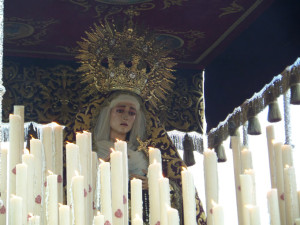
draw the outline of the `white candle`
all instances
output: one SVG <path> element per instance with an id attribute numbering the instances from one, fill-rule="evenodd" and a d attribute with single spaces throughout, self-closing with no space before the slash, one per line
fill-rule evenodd
<path id="1" fill-rule="evenodd" d="M 47 223 L 48 225 L 57 224 L 58 222 L 58 194 L 57 175 L 55 174 L 50 174 L 53 173 L 49 171 L 50 175 L 47 176 L 46 198 L 46 217 Z"/>
<path id="2" fill-rule="evenodd" d="M 66 143 L 66 158 L 67 176 L 67 203 L 70 207 L 71 203 L 71 187 L 72 177 L 76 174 L 75 171 L 79 171 L 79 149 L 78 145 L 72 143 L 68 143 L 67 145 Z"/>
<path id="3" fill-rule="evenodd" d="M 102 161 L 99 166 L 100 174 L 100 187 L 101 185 L 100 191 L 101 209 L 103 216 L 104 214 L 105 222 L 112 224 L 112 211 L 111 192 L 111 179 L 110 164 L 111 163 Z"/>
<path id="4" fill-rule="evenodd" d="M 294 167 L 290 167 L 288 166 L 284 168 L 284 197 L 286 205 L 286 217 L 287 225 L 292 224 L 293 224 L 294 220 L 299 217 L 299 209 L 296 183 L 295 176 L 295 171 Z"/>
<path id="5" fill-rule="evenodd" d="M 100 213 L 99 211 L 95 217 L 94 215 L 94 225 L 104 225 L 104 216 L 100 214 Z"/>
<path id="6" fill-rule="evenodd" d="M 243 150 L 241 152 L 241 162 L 242 172 L 244 172 L 244 171 L 249 169 L 253 169 L 252 162 L 252 155 L 251 150 L 250 152 L 247 148 L 243 148 Z"/>
<path id="7" fill-rule="evenodd" d="M 1 195 L 0 200 L 4 201 L 2 206 L 0 206 L 0 211 L 5 212 L 6 210 L 7 202 L 6 204 L 7 194 L 7 149 L 2 147 L 1 150 L 0 172 L 0 191 Z M 5 224 L 6 220 L 6 213 L 0 213 L 0 224 Z"/>
<path id="8" fill-rule="evenodd" d="M 161 152 L 158 148 L 149 147 L 149 164 L 155 163 L 153 162 L 156 161 L 158 163 L 162 163 Z"/>
<path id="9" fill-rule="evenodd" d="M 89 156 L 90 153 L 88 152 L 89 148 L 89 138 L 87 134 L 88 133 L 76 133 L 76 143 L 79 147 L 79 160 L 81 172 L 80 172 L 84 178 L 84 200 L 85 208 L 84 206 L 86 217 L 86 219 L 89 219 L 88 200 L 87 196 L 88 192 L 88 167 L 88 159 L 90 155 Z M 89 220 L 87 223 L 89 224 Z"/>
<path id="10" fill-rule="evenodd" d="M 282 162 L 285 167 L 285 165 L 292 166 L 293 166 L 292 149 L 293 148 L 289 145 L 282 145 Z"/>
<path id="11" fill-rule="evenodd" d="M 252 179 L 251 175 L 246 174 L 242 174 L 240 175 L 241 191 L 242 200 L 243 210 L 243 224 L 246 225 L 250 225 L 249 209 L 245 206 L 247 205 L 252 205 L 254 204 L 253 193 L 253 188 Z"/>
<path id="12" fill-rule="evenodd" d="M 209 212 L 212 210 L 213 205 L 212 204 L 212 200 L 216 202 L 218 202 L 218 183 L 217 162 L 217 157 L 215 152 L 211 150 L 205 150 L 203 154 L 204 156 L 204 162 L 203 160 L 204 168 L 205 189 L 206 203 L 206 211 Z M 212 215 L 209 213 L 207 215 L 207 223 L 208 225 L 212 225 Z"/>
<path id="13" fill-rule="evenodd" d="M 40 225 L 40 216 L 33 216 L 29 218 L 29 225 Z"/>
<path id="14" fill-rule="evenodd" d="M 74 212 L 73 217 L 74 217 L 75 225 L 80 225 L 85 224 L 85 213 L 84 194 L 84 177 L 80 175 L 75 175 L 72 179 L 72 198 L 73 200 L 72 207 L 74 207 L 73 212 Z"/>
<path id="15" fill-rule="evenodd" d="M 142 189 L 142 180 L 134 178 L 135 179 L 132 179 L 130 183 L 131 183 L 131 218 L 135 218 L 135 217 L 137 214 L 139 218 L 143 218 L 143 208 Z"/>
<path id="16" fill-rule="evenodd" d="M 17 164 L 16 167 L 16 195 L 22 198 L 22 218 L 23 224 L 27 224 L 27 213 L 28 215 L 27 206 L 27 170 L 28 168 L 26 164 Z M 11 211 L 11 206 L 10 209 Z"/>
<path id="17" fill-rule="evenodd" d="M 241 174 L 240 155 L 240 147 L 241 149 L 240 137 L 236 136 L 231 136 L 232 150 L 233 158 L 235 183 L 236 197 L 237 206 L 238 218 L 239 224 L 242 224 L 243 222 L 243 209 L 241 193 L 240 188 L 240 179 L 239 175 Z"/>
<path id="18" fill-rule="evenodd" d="M 53 127 L 54 139 L 55 157 L 55 162 L 54 173 L 57 174 L 58 178 L 58 202 L 63 202 L 63 127 L 58 124 L 55 123 Z"/>
<path id="19" fill-rule="evenodd" d="M 122 152 L 123 160 L 123 194 L 124 196 L 123 195 L 124 202 L 123 200 L 124 206 L 124 223 L 127 224 L 128 224 L 128 176 L 128 158 L 127 149 L 127 145 L 126 141 L 117 140 L 114 144 L 114 147 L 116 151 L 118 151 Z"/>
<path id="20" fill-rule="evenodd" d="M 285 225 L 286 223 L 286 213 L 285 209 L 284 192 L 284 182 L 283 171 L 282 152 L 282 145 L 284 145 L 280 142 L 276 143 L 273 143 L 274 147 L 275 164 L 276 176 L 276 184 L 278 197 L 279 203 L 280 217 L 281 225 Z"/>
<path id="21" fill-rule="evenodd" d="M 22 105 L 14 105 L 14 115 L 19 115 L 21 120 L 20 121 L 20 134 L 19 138 L 20 137 L 19 141 L 20 145 L 20 150 L 22 151 L 24 148 L 24 106 Z"/>
<path id="22" fill-rule="evenodd" d="M 181 224 L 178 222 L 180 222 L 179 217 L 178 210 L 173 208 L 169 208 L 167 211 L 168 217 L 168 225 L 177 225 Z"/>
<path id="23" fill-rule="evenodd" d="M 28 212 L 34 212 L 35 201 L 34 192 L 34 185 L 35 179 L 34 175 L 35 169 L 34 165 L 35 162 L 34 155 L 30 154 L 29 153 L 25 148 L 24 153 L 22 156 L 22 163 L 26 164 L 27 166 L 27 202 Z"/>
<path id="24" fill-rule="evenodd" d="M 182 186 L 183 204 L 183 208 L 184 218 L 185 224 L 194 225 L 196 225 L 196 211 L 195 192 L 195 188 L 192 174 L 187 169 L 183 169 L 181 172 L 182 182 Z"/>
<path id="25" fill-rule="evenodd" d="M 42 143 L 45 157 L 46 167 L 45 175 L 47 175 L 47 171 L 50 170 L 50 171 L 54 171 L 53 158 L 54 158 L 53 149 L 53 138 L 52 129 L 50 126 L 46 126 L 46 125 L 42 127 L 41 138 Z"/>
<path id="26" fill-rule="evenodd" d="M 161 213 L 160 211 L 161 219 L 161 225 L 168 225 L 168 216 L 167 209 L 170 208 L 170 194 L 169 179 L 167 178 L 160 178 L 159 181 L 160 200 L 160 205 Z"/>
<path id="27" fill-rule="evenodd" d="M 59 208 L 59 224 L 62 225 L 70 225 L 70 206 L 66 205 L 60 205 Z"/>
<path id="28" fill-rule="evenodd" d="M 253 200 L 252 204 L 255 205 L 256 205 L 256 184 L 255 177 L 255 173 L 253 169 L 247 169 L 249 170 L 245 170 L 244 173 L 245 174 L 250 175 L 252 179 L 252 200 Z"/>
<path id="29" fill-rule="evenodd" d="M 212 217 L 213 225 L 224 225 L 224 211 L 222 206 L 218 204 L 214 203 L 213 204 L 212 213 Z"/>
<path id="30" fill-rule="evenodd" d="M 257 206 L 252 205 L 248 207 L 249 212 L 250 224 L 251 225 L 261 225 L 260 220 L 260 216 L 259 207 Z"/>
<path id="31" fill-rule="evenodd" d="M 268 205 L 269 212 L 270 216 L 270 225 L 280 225 L 280 216 L 279 205 L 277 189 L 272 189 L 267 193 Z"/>
<path id="32" fill-rule="evenodd" d="M 22 225 L 22 198 L 17 196 L 14 196 L 10 197 L 10 206 L 9 215 L 10 213 L 9 220 L 9 225 Z"/>
<path id="33" fill-rule="evenodd" d="M 92 152 L 92 159 L 91 174 L 91 193 L 92 199 L 93 215 L 96 215 L 97 213 L 96 202 L 97 204 L 97 193 L 96 195 L 97 182 L 98 176 L 97 175 L 98 171 L 99 163 L 98 159 L 97 154 L 96 152 Z"/>
<path id="34" fill-rule="evenodd" d="M 148 180 L 149 190 L 149 194 L 150 218 L 150 225 L 156 225 L 159 221 L 160 223 L 160 197 L 158 181 L 161 176 L 162 176 L 161 171 L 161 164 L 156 162 L 150 164 L 148 170 Z"/>
<path id="35" fill-rule="evenodd" d="M 137 214 L 132 221 L 132 225 L 143 225 L 143 221 Z"/>
<path id="36" fill-rule="evenodd" d="M 124 218 L 123 193 L 123 156 L 122 152 L 117 151 L 113 151 L 110 155 L 111 163 L 111 177 L 112 197 L 112 211 L 113 215 L 112 220 L 114 225 L 123 225 Z"/>
<path id="37" fill-rule="evenodd" d="M 9 138 L 8 165 L 8 177 L 9 183 L 8 196 L 10 196 L 10 194 L 16 194 L 16 178 L 15 174 L 16 170 L 16 165 L 21 162 L 21 158 L 20 139 L 21 119 L 21 116 L 15 115 L 10 114 L 9 117 Z"/>
<path id="38" fill-rule="evenodd" d="M 298 219 L 295 219 L 295 225 L 300 225 L 300 218 L 296 218 Z"/>
<path id="39" fill-rule="evenodd" d="M 267 145 L 268 146 L 269 164 L 271 179 L 271 186 L 272 188 L 276 188 L 276 169 L 275 165 L 274 148 L 273 141 L 275 138 L 274 126 L 272 125 L 270 125 L 266 127 Z"/>
<path id="40" fill-rule="evenodd" d="M 30 141 L 30 147 L 31 153 L 34 157 L 34 181 L 35 179 L 33 192 L 34 194 L 34 209 L 33 214 L 42 217 L 43 213 L 43 209 L 42 204 L 44 197 L 43 199 L 42 193 L 44 193 L 44 187 L 45 189 L 43 178 L 44 172 L 44 160 L 42 152 L 42 144 L 41 140 L 32 138 Z"/>

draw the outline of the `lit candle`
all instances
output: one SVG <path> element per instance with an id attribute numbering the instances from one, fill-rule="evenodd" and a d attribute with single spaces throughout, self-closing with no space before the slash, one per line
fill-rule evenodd
<path id="1" fill-rule="evenodd" d="M 178 210 L 173 208 L 168 208 L 167 212 L 168 216 L 168 225 L 177 225 L 181 224 L 178 222 L 180 222 L 179 217 Z"/>
<path id="2" fill-rule="evenodd" d="M 183 206 L 184 220 L 186 224 L 192 225 L 196 225 L 196 211 L 195 192 L 195 188 L 192 174 L 188 170 L 184 168 L 181 172 L 182 182 L 182 188 L 183 202 Z"/>
<path id="3" fill-rule="evenodd" d="M 242 172 L 244 172 L 244 171 L 249 169 L 253 169 L 252 162 L 252 157 L 251 150 L 250 152 L 247 148 L 243 148 L 241 152 L 241 162 Z"/>
<path id="4" fill-rule="evenodd" d="M 282 153 L 282 145 L 284 145 L 280 142 L 276 143 L 273 143 L 274 147 L 275 164 L 276 178 L 276 184 L 278 197 L 279 203 L 280 217 L 281 225 L 285 225 L 286 221 L 285 201 L 284 200 L 284 181 L 283 172 Z"/>
<path id="5" fill-rule="evenodd" d="M 76 135 L 76 143 L 79 147 L 79 158 L 80 168 L 81 173 L 84 178 L 84 190 L 85 196 L 84 201 L 85 207 L 84 207 L 87 220 L 89 218 L 88 203 L 88 197 L 87 199 L 88 189 L 88 165 L 90 165 L 88 162 L 89 154 L 88 150 L 89 146 L 89 138 L 86 132 L 81 133 L 77 132 Z M 88 222 L 87 222 L 88 224 L 90 223 Z"/>
<path id="6" fill-rule="evenodd" d="M 292 147 L 289 145 L 282 145 L 282 161 L 283 165 L 293 166 L 292 150 Z"/>
<path id="7" fill-rule="evenodd" d="M 158 163 L 162 163 L 161 152 L 158 148 L 149 147 L 149 164 L 152 164 L 155 160 Z"/>
<path id="8" fill-rule="evenodd" d="M 162 176 L 161 171 L 161 164 L 154 161 L 154 163 L 150 164 L 148 170 L 148 180 L 149 190 L 149 194 L 150 218 L 150 225 L 154 225 L 158 223 L 160 223 L 160 197 L 158 181 L 161 176 Z"/>
<path id="9" fill-rule="evenodd" d="M 21 116 L 15 115 L 10 114 L 9 117 L 9 142 L 8 161 L 9 159 L 8 166 L 8 177 L 9 183 L 8 196 L 10 196 L 10 194 L 16 194 L 16 178 L 15 174 L 16 170 L 16 165 L 21 162 L 21 158 L 20 139 L 21 119 Z"/>
<path id="10" fill-rule="evenodd" d="M 274 152 L 274 148 L 273 141 L 275 138 L 274 126 L 272 125 L 270 125 L 266 127 L 267 145 L 268 147 L 269 163 L 271 179 L 271 186 L 272 188 L 276 188 L 276 172 Z"/>
<path id="11" fill-rule="evenodd" d="M 45 157 L 46 167 L 45 175 L 46 175 L 48 170 L 53 171 L 54 171 L 53 159 L 54 155 L 53 154 L 53 139 L 52 128 L 49 126 L 46 125 L 42 127 L 41 138 L 42 143 Z"/>
<path id="12" fill-rule="evenodd" d="M 299 217 L 299 209 L 297 191 L 295 176 L 295 171 L 294 167 L 290 167 L 287 165 L 284 169 L 284 197 L 286 205 L 286 220 L 288 225 L 293 224 L 295 219 Z"/>
<path id="13" fill-rule="evenodd" d="M 80 175 L 75 175 L 74 177 L 73 175 L 71 187 L 72 187 L 72 196 L 73 202 L 72 207 L 74 207 L 74 211 L 73 218 L 74 216 L 75 225 L 80 225 L 85 224 L 85 213 L 84 194 L 84 177 Z"/>
<path id="14" fill-rule="evenodd" d="M 245 207 L 247 207 L 249 211 L 250 225 L 261 225 L 260 220 L 260 216 L 259 207 L 254 205 L 248 205 Z"/>
<path id="15" fill-rule="evenodd" d="M 132 225 L 143 225 L 143 220 L 137 215 L 136 215 L 133 220 L 132 223 Z"/>
<path id="16" fill-rule="evenodd" d="M 267 193 L 268 205 L 269 212 L 270 216 L 270 225 L 280 225 L 280 216 L 279 205 L 277 189 L 272 189 Z"/>
<path id="17" fill-rule="evenodd" d="M 118 140 L 114 143 L 114 147 L 116 151 L 118 151 L 122 152 L 123 162 L 123 169 L 122 167 L 123 173 L 123 195 L 124 213 L 124 223 L 127 224 L 128 224 L 128 158 L 127 149 L 127 145 L 126 141 Z"/>
<path id="18" fill-rule="evenodd" d="M 46 217 L 47 223 L 48 225 L 57 224 L 58 222 L 58 190 L 57 179 L 57 175 L 52 173 L 51 171 L 48 171 L 50 175 L 47 176 L 46 198 Z"/>
<path id="19" fill-rule="evenodd" d="M 104 225 L 104 216 L 100 214 L 100 213 L 99 211 L 95 217 L 94 215 L 94 225 Z"/>
<path id="20" fill-rule="evenodd" d="M 34 181 L 35 179 L 33 192 L 34 194 L 34 212 L 33 210 L 34 215 L 39 215 L 41 218 L 43 211 L 42 203 L 44 198 L 43 199 L 42 193 L 44 193 L 44 183 L 43 179 L 44 163 L 44 158 L 42 152 L 42 144 L 41 140 L 32 138 L 30 141 L 30 147 L 31 153 L 34 157 Z"/>
<path id="21" fill-rule="evenodd" d="M 29 225 L 40 225 L 40 216 L 33 216 L 29 218 Z"/>
<path id="22" fill-rule="evenodd" d="M 54 142 L 55 154 L 55 168 L 54 173 L 57 174 L 58 178 L 58 202 L 63 202 L 63 126 L 60 125 L 56 123 L 53 123 Z"/>
<path id="23" fill-rule="evenodd" d="M 252 179 L 251 175 L 246 174 L 242 174 L 240 175 L 241 193 L 242 198 L 243 214 L 243 224 L 246 225 L 250 225 L 250 222 L 249 211 L 246 206 L 247 205 L 253 205 L 254 201 L 253 196 L 253 188 Z"/>
<path id="24" fill-rule="evenodd" d="M 98 177 L 97 175 L 98 171 L 99 163 L 98 159 L 97 154 L 96 152 L 92 152 L 92 157 L 91 176 L 91 193 L 92 199 L 93 215 L 95 215 L 97 214 L 97 210 L 96 206 L 97 198 L 96 192 L 97 186 L 97 181 Z"/>
<path id="25" fill-rule="evenodd" d="M 67 143 L 66 146 L 66 158 L 67 176 L 67 203 L 70 207 L 71 203 L 71 187 L 72 177 L 77 173 L 74 171 L 79 171 L 79 149 L 78 145 L 71 143 Z"/>
<path id="26" fill-rule="evenodd" d="M 111 168 L 111 177 L 112 197 L 112 209 L 113 215 L 112 220 L 114 225 L 123 225 L 124 215 L 124 210 L 123 201 L 124 203 L 123 195 L 124 197 L 123 190 L 123 156 L 122 152 L 118 151 L 114 151 L 110 154 Z"/>
<path id="27" fill-rule="evenodd" d="M 216 202 L 218 202 L 218 183 L 217 162 L 217 157 L 215 152 L 211 150 L 205 150 L 203 154 L 204 156 L 204 162 L 203 160 L 204 168 L 205 189 L 206 201 L 206 211 L 209 212 L 211 211 L 213 206 L 212 204 L 212 200 Z M 207 216 L 207 224 L 210 225 L 212 224 L 212 215 L 208 213 Z"/>
<path id="28" fill-rule="evenodd" d="M 101 209 L 102 213 L 104 216 L 105 222 L 108 224 L 112 224 L 112 209 L 111 194 L 111 180 L 110 163 L 108 162 L 101 161 L 100 166 L 99 164 L 100 176 L 100 187 L 101 185 L 100 191 Z"/>
<path id="29" fill-rule="evenodd" d="M 159 181 L 160 200 L 160 205 L 161 213 L 160 211 L 161 219 L 161 225 L 168 225 L 168 216 L 167 209 L 170 208 L 170 194 L 169 179 L 167 178 L 160 178 Z"/>
<path id="30" fill-rule="evenodd" d="M 10 213 L 9 220 L 9 225 L 22 225 L 22 198 L 17 196 L 12 195 L 14 196 L 10 197 L 10 206 L 9 215 Z M 26 216 L 27 218 L 27 215 Z"/>
<path id="31" fill-rule="evenodd" d="M 238 136 L 231 136 L 232 152 L 233 158 L 234 174 L 235 180 L 236 200 L 237 204 L 238 220 L 239 224 L 242 224 L 243 222 L 243 209 L 241 193 L 240 188 L 240 177 L 239 177 L 241 173 L 240 156 L 240 147 L 241 149 L 240 137 Z"/>
<path id="32" fill-rule="evenodd" d="M 34 156 L 31 154 L 29 152 L 26 148 L 24 151 L 24 153 L 22 156 L 22 163 L 26 164 L 27 166 L 27 202 L 28 212 L 34 212 L 35 201 L 34 192 L 34 185 L 35 179 L 34 175 L 35 169 L 34 165 L 35 161 Z"/>
<path id="33" fill-rule="evenodd" d="M 135 218 L 136 214 L 140 218 L 144 217 L 143 216 L 143 208 L 142 189 L 142 180 L 134 178 L 130 181 L 131 185 L 131 218 Z"/>
<path id="34" fill-rule="evenodd" d="M 3 202 L 3 204 L 0 208 L 1 211 L 6 211 L 6 206 L 7 206 L 6 202 L 7 194 L 7 149 L 1 146 L 1 152 L 0 157 L 1 155 L 0 164 L 0 191 L 1 195 L 0 200 L 4 201 Z M 6 218 L 6 213 L 1 214 L 0 212 L 0 224 L 5 224 Z"/>
<path id="35" fill-rule="evenodd" d="M 213 201 L 212 202 L 213 207 L 211 213 L 212 211 L 212 219 L 213 223 L 211 224 L 216 225 L 224 225 L 224 211 L 222 206 L 218 204 Z"/>
<path id="36" fill-rule="evenodd" d="M 20 150 L 22 151 L 24 148 L 24 106 L 22 105 L 14 105 L 14 113 L 12 114 L 20 116 L 20 132 L 19 130 L 20 134 L 19 137 L 20 137 L 19 141 L 20 145 Z"/>
<path id="37" fill-rule="evenodd" d="M 70 206 L 66 205 L 64 205 L 60 204 L 59 209 L 59 224 L 62 225 L 70 225 Z"/>
<path id="38" fill-rule="evenodd" d="M 23 164 L 17 164 L 16 167 L 16 195 L 22 198 L 22 214 L 21 212 L 23 224 L 26 224 L 27 222 L 27 213 L 28 215 L 27 206 L 27 180 L 27 169 L 28 169 L 27 165 L 22 163 Z M 10 209 L 11 211 L 11 206 Z"/>

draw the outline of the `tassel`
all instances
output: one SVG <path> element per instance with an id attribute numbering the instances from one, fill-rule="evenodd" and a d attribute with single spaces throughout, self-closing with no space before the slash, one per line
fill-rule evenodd
<path id="1" fill-rule="evenodd" d="M 261 128 L 258 118 L 255 116 L 248 119 L 248 134 L 251 135 L 260 135 L 261 133 Z"/>
<path id="2" fill-rule="evenodd" d="M 183 145 L 184 152 L 183 156 L 183 160 L 187 166 L 191 166 L 195 164 L 194 153 L 193 155 L 194 148 L 193 141 L 191 137 L 187 134 L 184 136 Z"/>
<path id="3" fill-rule="evenodd" d="M 272 123 L 274 122 L 278 122 L 281 121 L 282 118 L 281 115 L 278 104 L 277 100 L 274 101 L 269 104 L 268 119 L 268 121 Z"/>
<path id="4" fill-rule="evenodd" d="M 297 83 L 291 86 L 291 90 L 290 103 L 295 105 L 299 105 L 300 103 L 300 83 Z"/>
<path id="5" fill-rule="evenodd" d="M 216 152 L 218 158 L 218 162 L 226 162 L 227 160 L 225 150 L 223 144 L 220 145 L 215 148 L 215 152 Z"/>

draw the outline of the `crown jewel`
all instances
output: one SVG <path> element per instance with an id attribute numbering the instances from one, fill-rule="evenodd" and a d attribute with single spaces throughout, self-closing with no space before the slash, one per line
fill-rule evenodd
<path id="1" fill-rule="evenodd" d="M 157 104 L 166 99 L 166 95 L 171 91 L 172 80 L 176 79 L 172 74 L 172 68 L 175 64 L 172 58 L 167 56 L 169 51 L 164 48 L 164 44 L 158 41 L 155 35 L 147 31 L 142 34 L 136 29 L 130 28 L 125 26 L 120 29 L 109 23 L 104 24 L 94 25 L 90 32 L 86 32 L 86 38 L 82 38 L 82 42 L 78 42 L 80 49 L 77 57 L 80 61 L 81 65 L 78 70 L 83 73 L 84 81 L 90 84 L 88 88 L 94 87 L 102 93 L 107 93 L 116 90 L 125 90 L 133 92 L 141 96 L 144 101 L 148 101 L 156 108 Z"/>

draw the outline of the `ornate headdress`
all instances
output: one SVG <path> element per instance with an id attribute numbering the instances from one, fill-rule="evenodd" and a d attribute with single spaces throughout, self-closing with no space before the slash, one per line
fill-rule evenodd
<path id="1" fill-rule="evenodd" d="M 169 52 L 162 42 L 158 41 L 157 36 L 145 30 L 141 35 L 138 30 L 130 27 L 123 26 L 120 30 L 114 25 L 107 23 L 99 25 L 95 24 L 91 31 L 86 33 L 87 38 L 82 38 L 83 41 L 79 42 L 80 48 L 77 58 L 81 61 L 81 65 L 78 71 L 83 72 L 84 81 L 89 83 L 88 88 L 91 92 L 97 90 L 104 94 L 116 90 L 123 90 L 130 91 L 142 97 L 145 102 L 150 102 L 156 108 L 161 101 L 166 99 L 166 95 L 172 90 L 171 87 L 175 78 L 172 74 L 172 68 L 175 64 L 172 58 L 168 57 Z"/>

